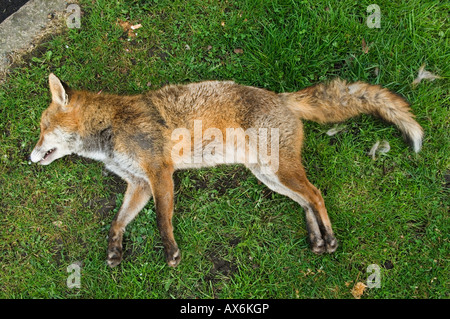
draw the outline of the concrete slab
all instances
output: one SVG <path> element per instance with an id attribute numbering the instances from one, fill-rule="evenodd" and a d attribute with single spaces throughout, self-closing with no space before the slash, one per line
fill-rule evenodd
<path id="1" fill-rule="evenodd" d="M 64 26 L 65 22 L 64 18 L 68 4 L 67 0 L 31 0 L 6 19 L 0 25 L 0 81 L 1 83 L 9 65 L 13 62 L 15 55 L 25 53 L 34 48 L 36 41 L 44 35 L 56 31 L 54 30 Z M 72 3 L 76 1 L 69 1 Z"/>

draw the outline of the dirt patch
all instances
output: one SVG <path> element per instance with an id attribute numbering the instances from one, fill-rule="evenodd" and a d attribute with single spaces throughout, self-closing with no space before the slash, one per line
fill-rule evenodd
<path id="1" fill-rule="evenodd" d="M 236 247 L 242 240 L 242 238 L 240 237 L 235 237 L 231 239 L 230 238 L 229 243 L 230 247 Z"/>
<path id="2" fill-rule="evenodd" d="M 234 259 L 228 260 L 226 257 L 228 249 L 224 243 L 218 243 L 214 245 L 206 252 L 206 256 L 211 263 L 212 263 L 212 267 L 209 273 L 205 278 L 205 279 L 214 283 L 218 283 L 222 281 L 224 276 L 228 278 L 232 277 L 238 270 L 236 265 Z M 236 247 L 243 239 L 240 237 L 233 236 L 228 242 L 228 246 L 232 248 Z"/>
<path id="3" fill-rule="evenodd" d="M 213 289 L 215 298 L 219 298 L 220 291 L 223 289 L 223 285 L 224 281 L 230 280 L 238 270 L 234 260 L 227 260 L 225 256 L 227 250 L 222 244 L 218 244 L 206 251 L 206 256 L 208 260 L 212 263 L 212 267 L 209 272 L 204 278 L 204 281 L 209 282 L 209 284 Z M 234 238 L 230 242 L 230 246 L 237 245 L 240 239 Z"/>
<path id="4" fill-rule="evenodd" d="M 213 266 L 211 270 L 209 275 L 205 278 L 208 280 L 212 280 L 211 281 L 217 280 L 217 275 L 222 275 L 228 277 L 230 277 L 236 272 L 237 268 L 232 261 L 229 261 L 223 258 L 219 252 L 213 250 L 208 253 L 208 258 L 213 264 Z"/>
<path id="5" fill-rule="evenodd" d="M 217 190 L 219 196 L 224 195 L 228 189 L 232 189 L 237 188 L 241 186 L 241 182 L 247 179 L 250 173 L 248 170 L 241 166 L 236 166 L 228 175 L 215 180 L 211 183 L 208 188 Z"/>
<path id="6" fill-rule="evenodd" d="M 207 173 L 203 174 L 198 174 L 198 170 L 186 170 L 182 172 L 175 172 L 174 176 L 175 192 L 179 191 L 181 187 L 181 180 L 182 174 L 188 173 L 189 177 L 190 186 L 198 190 L 216 190 L 219 196 L 224 195 L 228 189 L 234 189 L 241 186 L 241 182 L 246 180 L 251 174 L 249 170 L 242 166 L 237 165 L 231 168 L 228 167 L 224 169 L 227 171 L 226 175 L 219 176 L 211 169 L 201 169 Z"/>
<path id="7" fill-rule="evenodd" d="M 394 265 L 392 261 L 390 260 L 388 260 L 384 262 L 382 266 L 384 267 L 382 268 L 389 270 L 395 267 L 394 266 Z"/>
<path id="8" fill-rule="evenodd" d="M 127 187 L 126 182 L 119 177 L 111 173 L 111 175 L 105 171 L 105 174 L 108 174 L 108 178 L 104 182 L 105 185 L 107 185 L 110 191 L 110 195 L 108 197 L 100 198 L 93 198 L 83 205 L 92 211 L 97 216 L 102 220 L 111 219 L 112 212 L 117 206 L 117 195 L 125 193 Z M 85 159 L 82 160 L 91 161 L 93 160 Z"/>
<path id="9" fill-rule="evenodd" d="M 426 234 L 426 228 L 428 227 L 428 223 L 427 221 L 423 219 L 418 219 L 420 220 L 410 220 L 406 222 L 406 223 L 413 233 L 416 239 L 417 238 L 421 238 L 425 236 Z"/>
<path id="10" fill-rule="evenodd" d="M 113 195 L 107 198 L 95 199 L 90 200 L 87 204 L 86 202 L 85 206 L 94 211 L 95 215 L 99 216 L 101 220 L 108 218 L 111 213 L 116 206 L 116 197 L 117 196 Z"/>
<path id="11" fill-rule="evenodd" d="M 53 260 L 57 266 L 60 266 L 64 264 L 63 250 L 64 250 L 65 246 L 64 242 L 62 238 L 58 236 L 54 239 L 52 243 L 52 247 L 50 249 L 51 254 L 52 252 Z"/>

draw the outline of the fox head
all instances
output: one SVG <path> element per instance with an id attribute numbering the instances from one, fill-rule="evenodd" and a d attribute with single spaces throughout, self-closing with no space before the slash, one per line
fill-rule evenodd
<path id="1" fill-rule="evenodd" d="M 30 156 L 31 162 L 47 165 L 57 159 L 75 152 L 76 144 L 76 132 L 78 125 L 77 116 L 78 108 L 73 102 L 71 98 L 72 93 L 68 86 L 57 78 L 52 72 L 49 76 L 49 85 L 52 97 L 52 100 L 49 106 L 42 114 L 40 125 L 40 137 Z"/>

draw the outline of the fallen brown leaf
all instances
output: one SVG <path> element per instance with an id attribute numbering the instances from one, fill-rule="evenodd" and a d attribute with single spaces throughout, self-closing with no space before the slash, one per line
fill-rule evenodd
<path id="1" fill-rule="evenodd" d="M 117 19 L 117 25 L 119 25 L 125 33 L 126 31 L 127 33 L 129 38 L 132 38 L 136 36 L 135 31 L 134 33 L 133 27 L 139 26 L 140 25 L 135 25 L 133 26 L 130 22 L 121 20 L 122 19 Z"/>
<path id="2" fill-rule="evenodd" d="M 54 221 L 53 223 L 52 221 L 53 225 L 54 225 L 59 228 L 61 228 L 63 224 L 62 221 Z"/>
<path id="3" fill-rule="evenodd" d="M 364 292 L 366 287 L 367 287 L 364 283 L 360 282 L 357 282 L 351 291 L 351 293 L 355 299 L 360 299 Z"/>
<path id="4" fill-rule="evenodd" d="M 369 52 L 370 47 L 373 43 L 373 42 L 369 44 L 368 45 L 363 37 L 362 42 L 362 52 L 366 54 Z"/>
<path id="5" fill-rule="evenodd" d="M 243 49 L 239 48 L 235 48 L 237 49 L 234 49 L 234 53 L 239 54 L 243 54 L 244 53 Z"/>
<path id="6" fill-rule="evenodd" d="M 143 26 L 141 24 L 137 24 L 130 27 L 133 31 L 134 30 L 141 28 Z"/>

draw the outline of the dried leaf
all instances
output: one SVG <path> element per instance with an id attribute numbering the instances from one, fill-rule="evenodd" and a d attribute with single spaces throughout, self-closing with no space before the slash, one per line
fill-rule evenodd
<path id="1" fill-rule="evenodd" d="M 363 37 L 362 42 L 362 49 L 363 53 L 366 53 L 367 54 L 369 50 L 369 48 L 366 43 L 365 39 Z"/>
<path id="2" fill-rule="evenodd" d="M 126 31 L 127 33 L 129 38 L 135 37 L 136 35 L 133 31 L 134 29 L 132 28 L 139 25 L 135 25 L 133 26 L 130 22 L 121 20 L 122 19 L 117 19 L 117 25 L 119 25 L 125 33 Z"/>
<path id="3" fill-rule="evenodd" d="M 63 227 L 62 226 L 62 221 L 56 221 L 52 222 L 53 224 L 54 225 L 59 228 Z"/>
<path id="4" fill-rule="evenodd" d="M 133 31 L 134 30 L 141 28 L 143 26 L 141 24 L 137 24 L 130 27 Z"/>
<path id="5" fill-rule="evenodd" d="M 438 75 L 436 75 L 426 70 L 425 69 L 426 64 L 425 63 L 419 68 L 418 75 L 414 81 L 412 83 L 413 87 L 414 86 L 418 84 L 423 80 L 421 79 L 426 79 L 432 81 L 434 81 L 435 79 L 439 79 L 443 78 Z"/>
<path id="6" fill-rule="evenodd" d="M 117 19 L 117 23 L 124 31 L 128 31 L 128 30 L 131 26 L 131 25 L 128 21 L 124 21 L 120 19 Z"/>
<path id="7" fill-rule="evenodd" d="M 239 54 L 243 54 L 244 53 L 243 49 L 239 48 L 235 48 L 237 49 L 234 49 L 234 53 Z"/>
<path id="8" fill-rule="evenodd" d="M 362 42 L 362 52 L 366 54 L 368 53 L 370 48 L 373 44 L 373 42 L 369 43 L 371 44 L 366 43 L 365 39 L 363 37 Z"/>
<path id="9" fill-rule="evenodd" d="M 360 299 L 364 292 L 366 287 L 367 287 L 364 283 L 360 282 L 357 282 L 351 291 L 351 293 L 355 299 Z"/>

